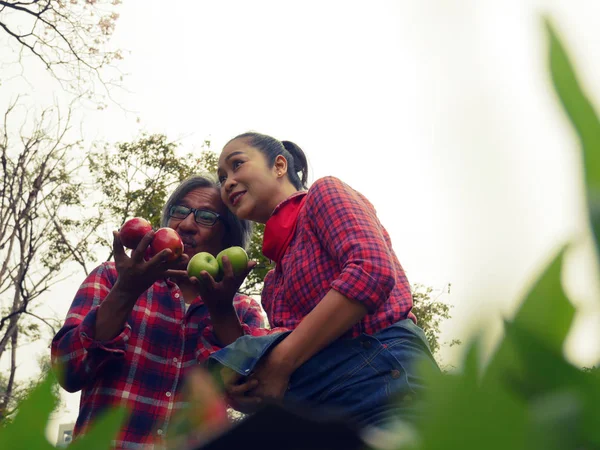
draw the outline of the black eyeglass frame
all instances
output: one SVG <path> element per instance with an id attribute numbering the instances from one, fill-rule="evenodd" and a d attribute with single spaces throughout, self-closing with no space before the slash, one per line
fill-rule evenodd
<path id="1" fill-rule="evenodd" d="M 210 210 L 201 208 L 191 208 L 187 206 L 183 205 L 172 205 L 169 210 L 169 217 L 174 218 L 178 220 L 184 220 L 192 213 L 194 214 L 194 218 L 195 222 L 201 225 L 211 227 L 215 225 L 218 220 L 221 220 L 225 225 L 225 222 L 222 215 Z M 198 214 L 203 212 L 208 213 L 214 217 L 214 220 L 210 224 L 203 221 L 198 221 Z M 184 208 L 189 211 L 182 217 L 177 217 L 174 213 L 175 208 Z"/>

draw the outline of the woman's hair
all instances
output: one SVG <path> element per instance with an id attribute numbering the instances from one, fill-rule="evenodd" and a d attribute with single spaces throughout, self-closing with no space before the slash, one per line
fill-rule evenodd
<path id="1" fill-rule="evenodd" d="M 237 136 L 228 142 L 238 139 L 245 139 L 249 145 L 261 151 L 266 157 L 269 168 L 273 167 L 277 156 L 281 155 L 287 160 L 288 168 L 287 173 L 290 181 L 297 190 L 307 189 L 308 168 L 306 156 L 299 146 L 290 141 L 280 141 L 270 136 L 255 132 L 247 132 Z"/>
<path id="2" fill-rule="evenodd" d="M 214 175 L 207 173 L 191 175 L 179 185 L 171 195 L 164 206 L 161 217 L 161 227 L 167 227 L 169 219 L 169 212 L 171 207 L 178 204 L 189 192 L 199 188 L 207 188 L 214 189 L 220 194 L 220 188 Z M 252 226 L 251 222 L 240 219 L 236 216 L 227 208 L 225 208 L 226 212 L 223 218 L 226 233 L 225 238 L 224 247 L 239 246 L 245 249 L 249 243 L 252 230 Z"/>

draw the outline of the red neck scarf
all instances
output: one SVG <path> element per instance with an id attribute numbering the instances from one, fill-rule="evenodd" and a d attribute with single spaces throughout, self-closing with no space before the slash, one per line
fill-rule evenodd
<path id="1" fill-rule="evenodd" d="M 265 225 L 262 251 L 265 256 L 276 263 L 280 262 L 295 233 L 297 217 L 306 199 L 306 192 L 299 192 L 289 197 L 277 206 L 268 220 Z"/>

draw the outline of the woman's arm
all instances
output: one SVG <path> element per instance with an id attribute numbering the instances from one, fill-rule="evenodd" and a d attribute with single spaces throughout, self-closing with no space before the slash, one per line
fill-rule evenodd
<path id="1" fill-rule="evenodd" d="M 273 351 L 274 355 L 274 361 L 284 370 L 290 374 L 310 358 L 342 335 L 366 315 L 368 309 L 362 304 L 348 298 L 332 288 L 317 305 L 301 322 L 290 335 L 285 338 Z"/>
<path id="2" fill-rule="evenodd" d="M 258 385 L 252 392 L 253 396 L 265 398 L 282 398 L 288 386 L 291 374 L 306 361 L 344 333 L 363 318 L 367 311 L 364 305 L 347 297 L 332 289 L 325 296 L 319 303 L 284 340 L 273 349 L 256 369 L 252 379 L 257 379 Z"/>

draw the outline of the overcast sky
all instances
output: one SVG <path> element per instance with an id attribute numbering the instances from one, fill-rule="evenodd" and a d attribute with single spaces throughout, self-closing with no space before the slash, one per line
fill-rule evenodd
<path id="1" fill-rule="evenodd" d="M 230 137 L 251 129 L 296 142 L 308 155 L 313 179 L 334 174 L 367 196 L 376 207 L 411 282 L 432 286 L 452 308 L 452 319 L 443 324 L 443 340 L 463 339 L 482 331 L 489 349 L 501 334 L 501 318 L 510 316 L 530 281 L 563 243 L 572 238 L 578 243 L 569 254 L 565 282 L 580 310 L 566 349 L 570 358 L 579 365 L 593 365 L 600 358 L 600 304 L 583 204 L 577 141 L 554 98 L 546 67 L 546 42 L 540 14 L 548 12 L 572 53 L 589 93 L 597 100 L 600 94 L 600 33 L 596 23 L 600 13 L 600 3 L 594 0 L 534 1 L 432 0 L 424 1 L 189 1 L 127 0 L 122 4 L 113 43 L 126 51 L 122 67 L 128 92 L 118 99 L 131 113 L 113 106 L 102 112 L 81 109 L 82 131 L 87 140 L 125 141 L 136 139 L 141 131 L 164 134 L 181 142 L 183 151 L 198 150 L 207 138 L 217 152 Z M 81 279 L 70 281 L 46 297 L 45 303 L 63 318 Z M 28 101 L 43 106 L 62 95 L 52 83 L 40 83 L 29 94 Z M 443 350 L 444 361 L 455 365 L 460 358 L 461 347 Z M 59 421 L 76 417 L 78 394 L 68 397 L 69 411 Z M 13 81 L 11 94 L 17 91 L 18 81 Z M 8 98 L 5 84 L 0 99 Z"/>

